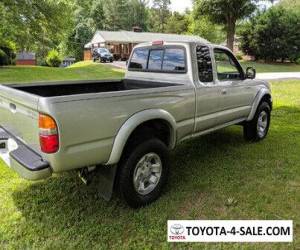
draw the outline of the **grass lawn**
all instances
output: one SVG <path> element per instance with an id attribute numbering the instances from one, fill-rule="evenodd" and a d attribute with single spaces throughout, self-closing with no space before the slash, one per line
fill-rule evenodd
<path id="1" fill-rule="evenodd" d="M 256 69 L 257 73 L 261 73 L 280 72 L 300 72 L 300 65 L 289 63 L 272 63 L 274 64 L 267 63 L 263 63 L 248 61 L 242 61 L 241 64 L 244 69 L 245 69 L 248 67 L 253 67 Z"/>
<path id="2" fill-rule="evenodd" d="M 115 78 L 122 78 L 124 74 L 124 71 L 119 69 L 110 67 L 105 65 L 100 65 L 89 61 L 77 63 L 67 68 L 55 68 L 35 66 L 27 67 L 29 66 L 24 66 L 0 67 L 0 80 L 2 83 L 7 82 L 22 82 L 45 81 L 75 80 L 87 80 Z"/>
<path id="3" fill-rule="evenodd" d="M 73 172 L 38 182 L 31 182 L 21 179 L 1 161 L 0 166 L 0 248 L 23 249 L 75 249 L 90 248 L 103 249 L 107 248 L 124 249 L 150 249 L 173 248 L 200 249 L 297 249 L 300 244 L 300 81 L 273 82 L 274 111 L 270 133 L 265 141 L 258 143 L 248 143 L 243 140 L 241 127 L 231 127 L 180 145 L 172 154 L 172 164 L 169 182 L 162 198 L 150 206 L 137 210 L 132 210 L 115 196 L 111 202 L 106 202 L 99 197 L 95 186 L 85 187 Z M 167 219 L 294 219 L 294 244 L 266 244 L 170 244 L 166 242 Z M 82 69 L 74 68 L 56 70 L 71 77 L 78 76 Z M 100 66 L 105 78 L 114 72 L 118 77 L 122 74 Z M 93 65 L 89 65 L 92 77 L 98 74 Z M 1 81 L 16 80 L 7 75 L 5 79 L 0 77 Z M 29 79 L 35 80 L 37 75 Z M 28 79 L 29 73 L 23 79 Z"/>
<path id="4" fill-rule="evenodd" d="M 86 61 L 77 63 L 67 68 L 55 68 L 35 66 L 36 67 L 24 66 L 0 67 L 0 83 L 23 82 L 46 81 L 74 80 L 82 80 L 118 78 L 122 78 L 124 75 L 124 70 L 97 63 L 94 63 L 90 61 Z M 256 68 L 257 73 L 276 72 L 300 72 L 300 65 L 292 64 L 268 64 L 253 62 L 240 62 L 245 70 L 249 66 Z"/>

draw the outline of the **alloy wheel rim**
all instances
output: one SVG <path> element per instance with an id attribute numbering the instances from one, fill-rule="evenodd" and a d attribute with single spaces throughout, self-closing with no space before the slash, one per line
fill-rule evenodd
<path id="1" fill-rule="evenodd" d="M 257 125 L 258 136 L 261 138 L 265 136 L 267 130 L 268 122 L 268 116 L 266 111 L 262 111 L 259 115 Z"/>
<path id="2" fill-rule="evenodd" d="M 162 162 L 159 155 L 155 153 L 148 153 L 142 157 L 136 165 L 133 177 L 133 182 L 135 190 L 141 195 L 146 195 L 152 192 L 157 186 L 160 180 L 162 172 Z"/>

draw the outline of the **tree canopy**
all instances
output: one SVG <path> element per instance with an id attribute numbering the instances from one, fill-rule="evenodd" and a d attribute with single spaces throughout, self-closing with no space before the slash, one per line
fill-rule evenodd
<path id="1" fill-rule="evenodd" d="M 282 61 L 286 60 L 295 61 L 300 57 L 300 31 L 299 27 L 300 21 L 300 13 L 296 11 L 288 10 L 280 6 L 275 6 L 254 17 L 244 25 L 240 33 L 241 37 L 241 48 L 246 53 L 255 56 L 256 59 L 263 59 L 267 61 L 275 61 L 279 59 Z"/>
<path id="2" fill-rule="evenodd" d="M 227 35 L 227 48 L 233 49 L 235 31 L 236 29 L 236 25 L 237 21 L 249 16 L 249 15 L 253 13 L 256 8 L 256 6 L 253 0 L 195 0 L 195 11 L 196 15 L 202 16 L 206 16 L 214 23 L 224 25 Z"/>
<path id="3" fill-rule="evenodd" d="M 10 63 L 13 59 L 13 50 L 30 50 L 37 53 L 38 58 L 45 58 L 49 51 L 53 49 L 58 50 L 62 55 L 75 56 L 77 60 L 82 60 L 84 45 L 90 41 L 96 30 L 131 30 L 136 26 L 141 27 L 143 31 L 198 35 L 212 42 L 221 43 L 227 38 L 227 46 L 232 49 L 237 24 L 240 25 L 240 19 L 247 23 L 242 26 L 243 48 L 246 53 L 254 53 L 258 57 L 265 56 L 257 44 L 264 44 L 259 35 L 271 41 L 278 38 L 282 39 L 277 44 L 286 43 L 287 39 L 282 36 L 288 36 L 290 47 L 281 50 L 290 55 L 293 51 L 292 46 L 296 46 L 299 23 L 297 24 L 296 14 L 289 15 L 285 13 L 300 12 L 300 5 L 298 0 L 281 0 L 275 7 L 280 6 L 288 11 L 283 12 L 276 9 L 276 14 L 268 11 L 264 14 L 260 14 L 255 18 L 256 3 L 260 0 L 193 0 L 193 10 L 180 13 L 170 11 L 171 0 L 83 0 L 1 0 L 0 5 L 0 47 L 2 60 Z M 277 22 L 281 24 L 279 32 L 275 32 L 278 36 L 274 38 L 274 33 L 266 30 L 276 28 Z M 284 14 L 280 18 L 277 13 Z M 287 23 L 294 23 L 294 27 Z"/>

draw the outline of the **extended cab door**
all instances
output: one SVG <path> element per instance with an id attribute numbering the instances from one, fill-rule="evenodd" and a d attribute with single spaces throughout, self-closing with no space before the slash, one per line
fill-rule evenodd
<path id="1" fill-rule="evenodd" d="M 222 96 L 221 92 L 222 88 L 215 84 L 213 70 L 213 61 L 211 48 L 207 45 L 202 45 L 198 44 L 193 48 L 195 52 L 193 60 L 197 62 L 193 65 L 195 65 L 194 72 L 196 90 L 196 107 L 195 128 L 195 132 L 198 133 L 214 127 L 217 125 L 218 116 L 221 110 L 222 112 L 219 101 Z"/>
<path id="2" fill-rule="evenodd" d="M 251 84 L 253 80 L 245 79 L 243 70 L 239 63 L 229 49 L 222 48 L 217 47 L 213 49 L 214 59 L 215 84 L 221 88 L 221 96 L 219 100 L 219 104 L 221 112 L 218 115 L 218 124 L 223 124 L 240 119 L 244 119 L 249 115 L 254 98 L 256 93 L 254 84 Z"/>

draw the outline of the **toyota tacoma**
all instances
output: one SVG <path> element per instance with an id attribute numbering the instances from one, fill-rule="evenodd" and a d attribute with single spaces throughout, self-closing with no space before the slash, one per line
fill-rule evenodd
<path id="1" fill-rule="evenodd" d="M 144 206 L 156 200 L 161 194 L 168 177 L 169 167 L 169 152 L 179 143 L 235 124 L 242 125 L 245 139 L 251 141 L 260 141 L 266 137 L 269 129 L 272 106 L 272 98 L 269 84 L 265 81 L 255 79 L 255 70 L 249 67 L 245 72 L 231 51 L 225 47 L 211 44 L 199 38 L 199 40 L 183 42 L 156 41 L 137 45 L 134 49 L 127 64 L 125 79 L 119 80 L 54 82 L 22 84 L 0 84 L 0 154 L 4 161 L 22 177 L 31 180 L 38 180 L 48 178 L 54 173 L 77 170 L 84 181 L 88 182 L 93 174 L 99 171 L 102 178 L 97 185 L 102 186 L 103 195 L 107 200 L 111 197 L 113 190 L 117 190 L 127 203 L 132 207 Z"/>

